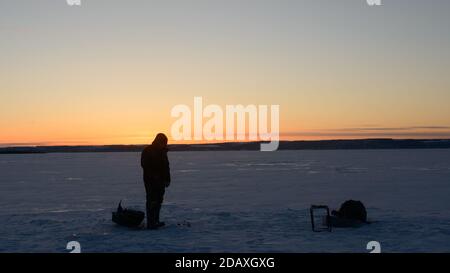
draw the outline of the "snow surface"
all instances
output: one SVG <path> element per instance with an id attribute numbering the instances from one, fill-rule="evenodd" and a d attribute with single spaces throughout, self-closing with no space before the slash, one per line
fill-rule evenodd
<path id="1" fill-rule="evenodd" d="M 245 151 L 209 152 L 169 152 L 173 182 L 166 194 L 162 215 L 168 226 L 161 230 L 132 230 L 114 225 L 111 221 L 111 213 L 121 198 L 126 207 L 144 208 L 144 190 L 139 163 L 140 153 L 107 153 L 0 155 L 0 252 L 67 252 L 66 243 L 73 240 L 80 242 L 82 252 L 367 252 L 366 243 L 375 240 L 380 242 L 382 252 L 450 252 L 450 150 L 342 150 L 338 151 L 287 151 L 267 152 Z M 375 223 L 356 229 L 335 229 L 331 232 L 315 233 L 311 231 L 309 208 L 311 204 L 326 204 L 334 208 L 347 199 L 361 200 L 367 205 L 369 218 Z M 188 220 L 192 226 L 176 225 Z"/>

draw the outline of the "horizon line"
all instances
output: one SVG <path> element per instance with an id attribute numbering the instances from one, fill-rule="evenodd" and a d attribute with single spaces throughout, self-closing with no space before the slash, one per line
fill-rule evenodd
<path id="1" fill-rule="evenodd" d="M 72 144 L 74 145 L 66 144 L 51 144 L 52 142 L 47 143 L 45 142 L 31 142 L 29 143 L 0 143 L 0 149 L 15 148 L 25 148 L 48 147 L 95 147 L 118 146 L 142 146 L 149 145 L 152 143 L 117 144 Z M 350 141 L 385 140 L 396 140 L 403 141 L 407 140 L 424 141 L 450 141 L 450 138 L 402 138 L 382 137 L 377 138 L 355 138 L 351 139 L 347 138 L 325 139 L 299 139 L 289 140 L 287 139 L 279 140 L 279 142 L 314 142 L 337 141 Z M 207 145 L 239 144 L 248 143 L 264 143 L 269 141 L 258 140 L 254 141 L 254 140 L 234 141 L 212 142 L 206 142 L 198 143 L 194 142 L 186 143 L 169 143 L 168 146 L 181 145 L 196 145 L 200 146 Z"/>

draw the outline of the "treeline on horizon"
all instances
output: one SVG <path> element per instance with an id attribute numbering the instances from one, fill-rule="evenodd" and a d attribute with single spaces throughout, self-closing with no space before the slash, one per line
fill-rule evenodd
<path id="1" fill-rule="evenodd" d="M 398 139 L 361 139 L 359 140 L 329 140 L 307 141 L 280 141 L 279 150 L 344 150 L 367 149 L 450 149 L 450 139 L 432 139 L 428 140 Z M 0 148 L 0 154 L 16 154 L 39 153 L 68 153 L 91 152 L 141 152 L 146 145 L 95 145 L 91 146 L 39 146 L 17 147 L 10 147 Z M 170 151 L 237 151 L 241 150 L 254 151 L 260 150 L 260 142 L 230 142 L 226 143 L 202 144 L 173 144 L 168 146 Z"/>

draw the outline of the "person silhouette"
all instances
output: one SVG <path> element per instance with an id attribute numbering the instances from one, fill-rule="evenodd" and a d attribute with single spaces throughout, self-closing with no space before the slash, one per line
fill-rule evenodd
<path id="1" fill-rule="evenodd" d="M 171 181 L 169 162 L 167 154 L 168 150 L 167 146 L 168 138 L 163 134 L 159 132 L 151 145 L 146 146 L 142 152 L 141 157 L 141 166 L 143 169 L 143 177 L 146 193 L 147 229 L 157 229 L 165 225 L 165 223 L 160 221 L 160 212 L 164 197 L 165 188 L 169 186 Z"/>

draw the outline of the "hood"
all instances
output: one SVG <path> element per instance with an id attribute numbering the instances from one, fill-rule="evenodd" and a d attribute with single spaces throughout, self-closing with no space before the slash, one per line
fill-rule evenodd
<path id="1" fill-rule="evenodd" d="M 157 134 L 157 135 L 152 143 L 152 146 L 162 149 L 168 148 L 167 147 L 167 145 L 168 139 L 166 135 L 162 133 Z"/>

